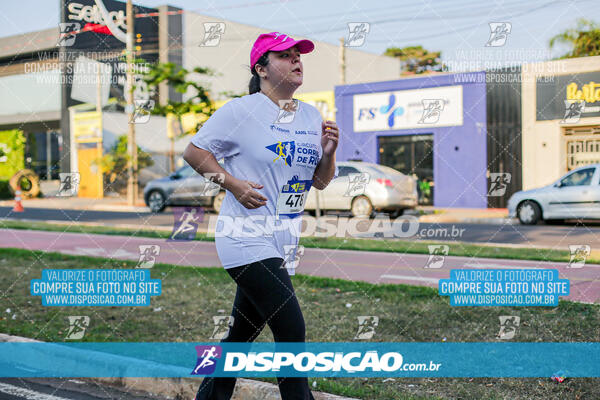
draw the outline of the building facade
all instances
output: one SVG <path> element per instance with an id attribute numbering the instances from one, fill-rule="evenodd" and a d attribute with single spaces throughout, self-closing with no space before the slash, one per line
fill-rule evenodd
<path id="1" fill-rule="evenodd" d="M 531 189 L 552 183 L 569 171 L 582 165 L 600 162 L 600 57 L 584 57 L 523 65 L 523 91 L 522 100 L 523 134 L 522 146 L 523 158 L 523 189 Z"/>
<path id="2" fill-rule="evenodd" d="M 487 136 L 485 71 L 471 74 L 473 82 L 463 82 L 460 74 L 445 74 L 424 76 L 391 81 L 339 86 L 335 87 L 335 99 L 337 110 L 337 120 L 342 132 L 338 153 L 339 160 L 358 160 L 386 165 L 405 173 L 417 175 L 420 181 L 433 182 L 433 204 L 438 207 L 468 207 L 487 208 Z"/>

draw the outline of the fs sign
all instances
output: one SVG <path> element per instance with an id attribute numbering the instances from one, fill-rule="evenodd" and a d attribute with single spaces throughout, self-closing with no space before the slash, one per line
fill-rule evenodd
<path id="1" fill-rule="evenodd" d="M 355 132 L 379 131 L 451 126 L 459 126 L 463 124 L 463 93 L 462 86 L 445 86 L 441 87 L 363 94 L 355 95 L 353 99 L 353 124 Z"/>

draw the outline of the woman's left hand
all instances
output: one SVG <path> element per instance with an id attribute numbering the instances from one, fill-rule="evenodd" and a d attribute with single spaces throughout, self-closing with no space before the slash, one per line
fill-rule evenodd
<path id="1" fill-rule="evenodd" d="M 334 121 L 327 120 L 322 122 L 322 133 L 321 142 L 323 151 L 323 155 L 330 156 L 334 154 L 336 150 L 338 144 L 339 138 L 339 129 L 337 125 Z"/>

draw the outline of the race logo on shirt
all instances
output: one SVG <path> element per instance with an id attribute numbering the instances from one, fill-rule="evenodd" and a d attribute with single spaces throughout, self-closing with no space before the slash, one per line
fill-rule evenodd
<path id="1" fill-rule="evenodd" d="M 273 162 L 277 162 L 277 160 L 282 160 L 286 165 L 291 167 L 295 152 L 295 141 L 280 141 L 276 143 L 265 147 L 277 155 Z"/>
<path id="2" fill-rule="evenodd" d="M 319 161 L 319 147 L 317 144 L 308 142 L 297 143 L 294 141 L 279 141 L 279 142 L 266 146 L 264 146 L 278 156 L 272 162 L 276 162 L 281 159 L 286 165 L 291 167 L 293 161 L 298 165 L 306 167 L 316 167 Z"/>

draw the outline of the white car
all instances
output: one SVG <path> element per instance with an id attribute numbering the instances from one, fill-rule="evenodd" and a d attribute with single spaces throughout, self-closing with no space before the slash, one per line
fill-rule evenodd
<path id="1" fill-rule="evenodd" d="M 336 162 L 339 169 L 337 178 L 331 181 L 327 187 L 321 191 L 311 188 L 308 195 L 304 209 L 309 212 L 315 212 L 318 192 L 319 208 L 323 210 L 350 211 L 353 216 L 372 216 L 375 211 L 389 211 L 393 217 L 401 215 L 407 209 L 414 209 L 418 202 L 417 183 L 416 179 L 389 167 L 378 164 L 354 161 Z"/>
<path id="2" fill-rule="evenodd" d="M 522 224 L 531 225 L 535 224 L 542 220 L 589 219 L 600 219 L 600 164 L 591 164 L 576 169 L 568 173 L 552 184 L 541 188 L 517 192 L 511 196 L 508 202 L 509 217 L 517 217 Z"/>

